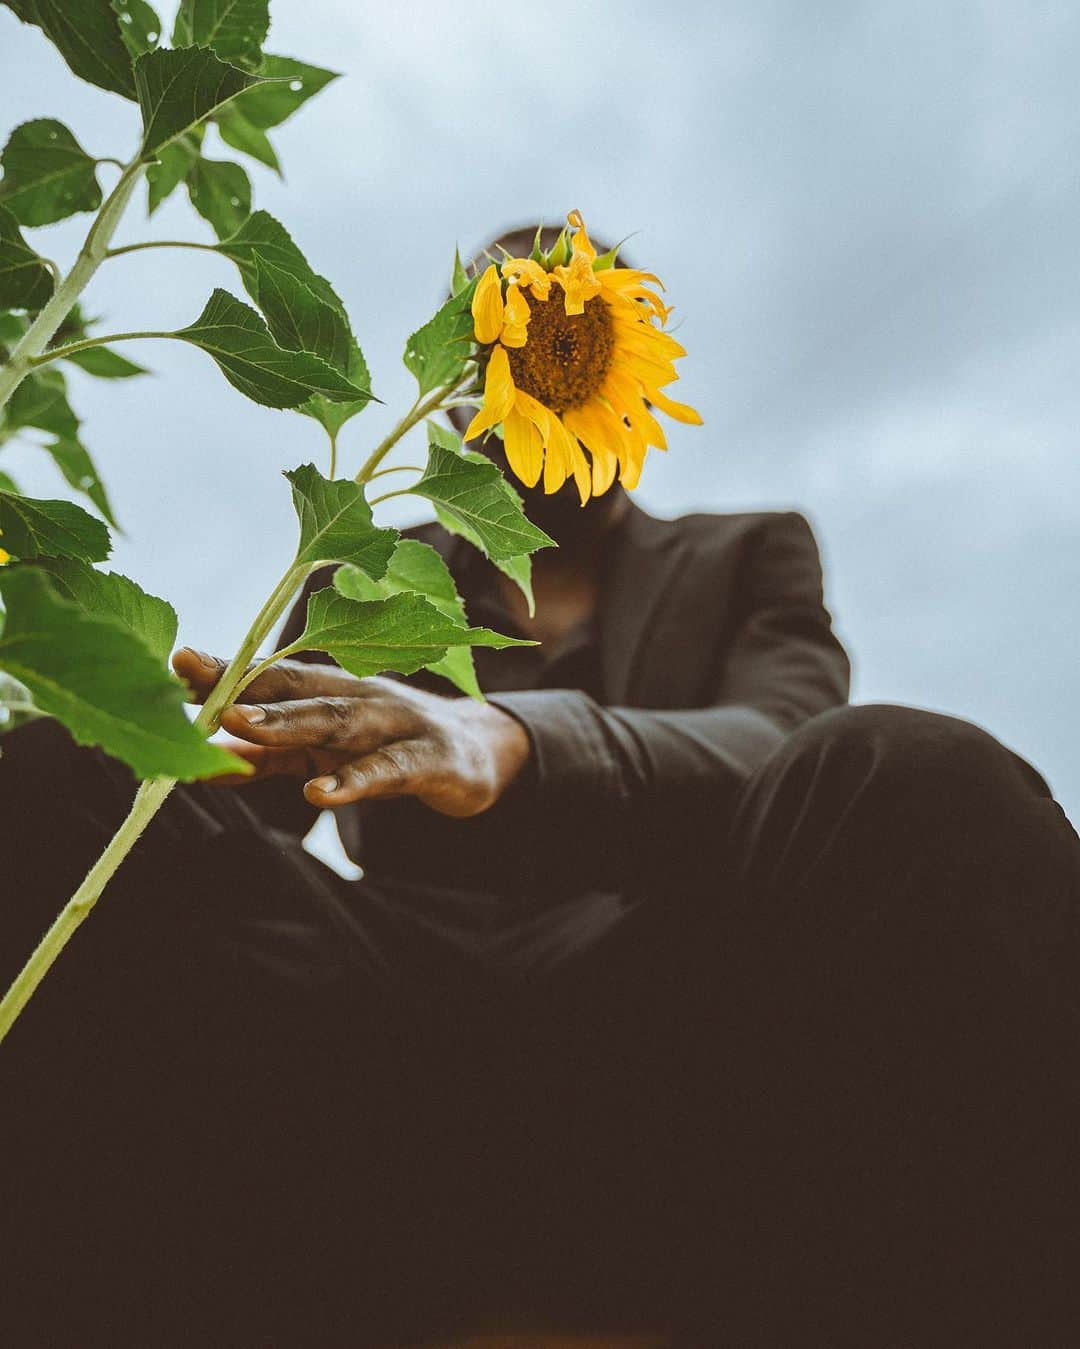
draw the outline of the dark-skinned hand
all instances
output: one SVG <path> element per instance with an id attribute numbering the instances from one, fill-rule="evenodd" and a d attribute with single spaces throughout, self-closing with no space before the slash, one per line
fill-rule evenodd
<path id="1" fill-rule="evenodd" d="M 442 814 L 463 819 L 490 809 L 523 768 L 531 750 L 523 726 L 499 708 L 464 697 L 441 697 L 386 677 L 359 678 L 334 665 L 282 660 L 260 674 L 222 715 L 221 726 L 236 740 L 227 747 L 254 767 L 254 778 L 283 773 L 304 781 L 303 795 L 311 805 L 330 808 L 362 800 L 412 795 Z M 183 647 L 174 654 L 171 665 L 202 703 L 226 668 L 227 661 Z M 254 779 L 238 775 L 212 779 L 219 784 L 241 784 Z"/>

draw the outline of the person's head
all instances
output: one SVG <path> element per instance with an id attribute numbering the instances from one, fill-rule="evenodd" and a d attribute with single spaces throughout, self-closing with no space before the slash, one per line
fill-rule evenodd
<path id="1" fill-rule="evenodd" d="M 628 505 L 628 497 L 617 481 L 602 495 L 592 496 L 582 505 L 577 487 L 571 477 L 554 493 L 546 494 L 541 481 L 531 487 L 524 485 L 510 472 L 502 440 L 492 433 L 468 442 L 468 448 L 484 454 L 497 464 L 523 498 L 526 512 L 531 520 L 565 547 L 599 536 L 621 517 Z M 467 266 L 470 275 L 482 273 L 492 259 L 501 260 L 504 256 L 528 257 L 537 239 L 536 224 L 509 229 L 482 248 Z M 447 413 L 456 431 L 464 437 L 473 412 L 465 407 L 453 407 Z M 546 251 L 555 245 L 561 228 L 553 226 L 540 229 L 539 248 Z M 607 252 L 612 245 L 594 237 L 593 243 L 599 253 Z M 629 266 L 620 256 L 615 266 Z"/>

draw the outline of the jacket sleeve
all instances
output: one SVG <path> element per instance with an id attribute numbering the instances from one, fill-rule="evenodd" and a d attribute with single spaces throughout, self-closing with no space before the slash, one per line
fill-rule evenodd
<path id="1" fill-rule="evenodd" d="M 725 648 L 707 705 L 683 711 L 601 705 L 580 691 L 542 690 L 494 694 L 488 699 L 515 717 L 529 734 L 534 764 L 517 795 L 530 797 L 528 813 L 550 839 L 588 838 L 588 847 L 573 851 L 591 854 L 591 884 L 623 886 L 629 878 L 661 871 L 676 851 L 685 856 L 730 819 L 740 788 L 755 769 L 804 720 L 848 699 L 851 663 L 834 633 L 824 601 L 819 551 L 809 522 L 797 511 L 772 515 L 747 553 L 735 585 L 740 604 L 735 627 Z"/>

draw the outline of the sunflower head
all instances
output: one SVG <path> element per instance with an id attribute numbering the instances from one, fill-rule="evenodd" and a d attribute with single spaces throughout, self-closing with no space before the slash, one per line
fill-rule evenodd
<path id="1" fill-rule="evenodd" d="M 579 211 L 572 211 L 551 249 L 541 250 L 539 229 L 530 255 L 492 262 L 480 277 L 471 302 L 475 338 L 486 366 L 482 404 L 464 435 L 467 440 L 500 425 L 507 460 L 514 474 L 530 488 L 542 480 L 545 493 L 554 493 L 572 476 L 582 502 L 607 491 L 616 478 L 629 489 L 637 484 L 648 447 L 667 449 L 664 434 L 649 405 L 682 422 L 701 424 L 696 410 L 670 399 L 660 390 L 678 378 L 673 361 L 686 352 L 664 329 L 670 311 L 654 288 L 664 289 L 654 274 L 615 265 L 617 248 L 598 257 Z"/>

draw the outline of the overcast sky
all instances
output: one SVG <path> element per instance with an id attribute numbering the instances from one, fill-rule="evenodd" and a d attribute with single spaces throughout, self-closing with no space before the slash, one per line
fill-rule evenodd
<path id="1" fill-rule="evenodd" d="M 853 701 L 901 701 L 975 720 L 1037 765 L 1074 821 L 1080 820 L 1080 106 L 1080 9 L 1073 0 L 966 3 L 745 0 L 661 5 L 644 0 L 554 6 L 439 0 L 274 0 L 271 48 L 344 73 L 276 136 L 288 179 L 251 167 L 257 204 L 277 215 L 345 299 L 386 407 L 371 407 L 342 434 L 344 465 L 355 465 L 413 396 L 399 351 L 440 297 L 455 242 L 470 252 L 503 227 L 580 208 L 596 235 L 632 238 L 631 258 L 663 276 L 687 356 L 675 394 L 703 411 L 704 428 L 671 426 L 669 454 L 649 461 L 636 498 L 654 514 L 799 508 L 812 520 L 825 561 L 827 602 L 854 663 Z M 159 342 L 125 348 L 157 374 L 112 387 L 73 374 L 73 397 L 127 533 L 111 563 L 178 607 L 183 641 L 228 653 L 292 554 L 293 521 L 281 470 L 313 458 L 325 469 L 325 446 L 315 422 L 250 404 L 194 348 Z M 0 8 L 3 128 L 40 115 L 68 122 L 91 153 L 128 157 L 138 132 L 133 105 L 75 80 L 41 35 Z M 152 250 L 106 264 L 85 300 L 113 329 L 170 328 L 195 318 L 213 285 L 240 288 L 230 263 L 189 251 Z M 117 238 L 211 238 L 180 192 L 147 224 L 140 198 Z M 2 463 L 34 495 L 62 495 L 58 477 L 40 453 L 9 445 Z M 31 234 L 41 250 L 69 263 L 89 217 Z M 391 518 L 398 524 L 424 516 L 412 505 Z"/>

